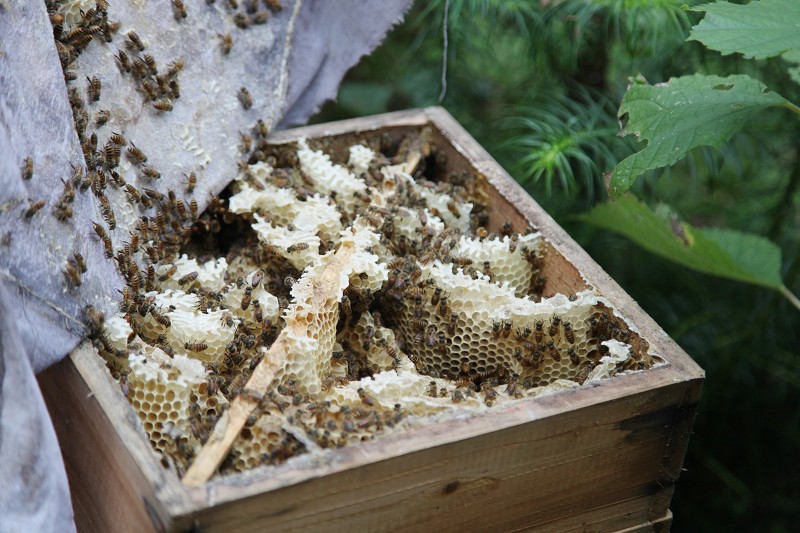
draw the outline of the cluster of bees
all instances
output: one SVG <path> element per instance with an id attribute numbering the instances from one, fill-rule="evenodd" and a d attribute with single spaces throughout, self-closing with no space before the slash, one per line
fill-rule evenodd
<path id="1" fill-rule="evenodd" d="M 367 192 L 355 191 L 355 206 L 344 208 L 330 192 L 344 228 L 361 218 L 380 236 L 380 245 L 389 276 L 377 292 L 350 284 L 338 304 L 337 343 L 330 357 L 335 371 L 324 378 L 322 395 L 311 394 L 293 380 L 275 384 L 263 394 L 245 388 L 248 380 L 285 325 L 283 315 L 290 304 L 292 287 L 304 273 L 273 246 L 261 242 L 252 228 L 255 213 L 239 214 L 229 210 L 226 198 L 237 192 L 236 184 L 217 198 L 200 214 L 197 201 L 182 198 L 194 192 L 198 176 L 188 172 L 184 192 L 157 189 L 160 172 L 148 164 L 148 156 L 120 133 L 112 132 L 104 146 L 98 146 L 96 130 L 111 121 L 110 111 L 96 108 L 102 100 L 102 80 L 92 75 L 82 92 L 70 66 L 95 36 L 111 44 L 121 25 L 108 19 L 108 3 L 99 0 L 70 31 L 64 31 L 59 1 L 47 1 L 87 170 L 76 165 L 52 211 L 59 221 L 68 222 L 77 193 L 93 191 L 103 221 L 92 224 L 108 258 L 114 260 L 124 280 L 120 311 L 133 330 L 123 350 L 105 336 L 103 314 L 89 307 L 85 310 L 91 336 L 127 396 L 128 354 L 148 344 L 173 358 L 180 349 L 201 359 L 209 349 L 209 338 L 190 339 L 177 348 L 164 333 L 154 333 L 143 325 L 152 318 L 163 330 L 173 327 L 172 308 L 159 306 L 154 295 L 169 286 L 197 297 L 199 313 L 221 312 L 219 328 L 235 330 L 222 359 L 203 362 L 208 378 L 188 406 L 187 420 L 194 440 L 204 443 L 218 417 L 200 406 L 209 398 L 249 395 L 259 404 L 222 469 L 241 470 L 259 464 L 275 464 L 308 450 L 309 442 L 322 448 L 340 447 L 397 427 L 409 413 L 399 402 L 389 407 L 358 386 L 356 403 L 331 402 L 337 388 L 401 368 L 406 357 L 417 373 L 431 377 L 426 396 L 468 403 L 481 393 L 483 404 L 492 405 L 501 397 L 522 397 L 525 390 L 548 382 L 532 377 L 545 361 L 569 361 L 575 368 L 575 380 L 582 383 L 608 349 L 600 343 L 610 339 L 627 342 L 632 334 L 611 312 L 598 308 L 582 325 L 558 315 L 525 327 L 506 319 L 491 323 L 486 342 L 516 342 L 510 357 L 485 360 L 486 353 L 461 354 L 457 339 L 471 318 L 453 309 L 450 293 L 422 270 L 437 262 L 474 280 L 496 281 L 499 271 L 495 259 L 477 261 L 456 252 L 462 236 L 486 242 L 504 240 L 507 254 L 521 253 L 531 272 L 524 294 L 534 300 L 542 299 L 546 289 L 545 258 L 540 249 L 522 243 L 535 230 L 491 221 L 488 197 L 480 178 L 467 172 L 447 173 L 447 155 L 415 133 L 399 141 L 384 133 L 365 140 L 376 156 L 362 176 Z M 302 170 L 296 151 L 269 145 L 267 125 L 260 121 L 241 135 L 240 176 L 256 192 L 266 186 L 250 170 L 260 162 L 271 166 L 267 184 L 291 191 L 302 202 L 319 192 L 313 177 Z M 180 92 L 181 58 L 169 64 L 163 73 L 135 31 L 128 31 L 114 57 L 123 76 L 129 77 L 158 114 L 170 111 Z M 424 155 L 414 169 L 414 184 L 398 182 L 388 205 L 376 205 L 368 191 L 384 186 L 383 167 L 404 162 L 420 151 Z M 226 258 L 225 289 L 204 286 L 199 270 L 177 274 L 176 258 L 184 252 L 200 260 Z M 105 194 L 107 186 L 124 191 L 124 198 L 141 213 L 126 242 L 113 244 L 110 233 L 117 227 L 115 206 Z M 269 11 L 281 10 L 279 1 L 226 1 L 239 28 L 266 22 Z M 62 270 L 69 288 L 78 288 L 88 265 L 77 251 L 68 258 Z M 190 463 L 196 451 L 182 435 L 171 459 L 180 471 Z M 129 184 L 116 170 L 123 154 L 138 172 L 138 183 L 150 183 L 153 188 Z M 278 299 L 278 314 L 265 317 L 257 295 L 262 289 Z M 588 361 L 577 352 L 576 329 L 591 337 L 594 349 Z M 411 216 L 419 221 L 419 229 L 412 235 L 397 228 Z M 178 22 L 189 15 L 183 1 L 173 0 L 173 11 Z M 253 105 L 252 95 L 243 86 L 236 95 L 246 110 Z M 306 251 L 310 244 L 298 241 L 281 251 L 291 255 Z M 219 35 L 222 54 L 229 54 L 234 44 L 230 34 Z M 31 202 L 23 217 L 31 220 L 46 202 Z M 22 165 L 22 178 L 32 179 L 34 162 L 30 157 Z M 392 362 L 387 370 L 374 362 L 376 348 Z M 337 249 L 334 239 L 322 239 L 319 254 Z M 447 196 L 445 203 L 433 208 L 428 195 Z M 429 217 L 442 221 L 464 220 L 464 224 L 447 223 L 439 230 Z M 234 305 L 225 299 L 233 291 L 242 292 Z M 264 420 L 280 420 L 276 427 Z M 272 214 L 259 212 L 268 221 Z"/>
<path id="2" fill-rule="evenodd" d="M 116 258 L 121 272 L 135 293 L 138 289 L 152 287 L 154 282 L 153 269 L 141 266 L 131 259 L 139 250 L 139 241 L 151 264 L 171 258 L 189 238 L 191 225 L 198 215 L 197 200 L 184 202 L 172 189 L 161 193 L 157 187 L 139 187 L 127 182 L 117 169 L 123 154 L 137 170 L 138 182 L 153 183 L 161 177 L 160 171 L 148 164 L 148 156 L 122 134 L 111 131 L 104 146 L 98 146 L 97 129 L 106 125 L 111 119 L 111 111 L 99 107 L 103 93 L 101 77 L 94 75 L 87 77 L 85 91 L 81 90 L 73 65 L 83 51 L 96 38 L 103 44 L 113 43 L 122 24 L 109 18 L 109 3 L 104 0 L 99 0 L 88 10 L 80 12 L 77 20 L 70 21 L 65 2 L 58 0 L 47 0 L 46 6 L 53 29 L 55 41 L 68 89 L 68 96 L 85 163 L 75 165 L 70 177 L 63 180 L 63 192 L 51 209 L 57 220 L 67 224 L 72 218 L 76 192 L 92 191 L 97 199 L 100 214 L 106 224 L 94 223 L 93 229 L 103 245 L 107 258 Z M 180 57 L 169 64 L 163 72 L 136 32 L 132 30 L 125 34 L 115 56 L 118 67 L 124 76 L 130 76 L 139 93 L 159 113 L 172 110 L 174 100 L 181 97 L 178 76 L 185 64 Z M 154 209 L 153 216 L 141 216 L 129 242 L 120 247 L 115 247 L 108 232 L 117 228 L 116 208 L 105 193 L 107 185 L 123 190 L 131 203 L 139 206 L 141 213 Z M 63 270 L 71 288 L 81 286 L 81 275 L 86 272 L 85 264 L 79 268 L 70 257 Z M 31 200 L 21 216 L 30 221 L 47 203 L 43 200 Z M 26 180 L 33 178 L 34 160 L 29 156 L 22 164 L 22 177 Z M 191 195 L 197 182 L 196 173 L 190 172 L 186 177 L 186 193 Z M 186 8 L 181 1 L 172 1 L 177 19 L 186 18 Z M 266 2 L 267 9 L 280 10 L 280 3 Z M 258 7 L 251 2 L 243 8 L 248 14 Z M 227 4 L 234 13 L 241 8 L 235 1 Z M 267 18 L 260 14 L 258 20 Z"/>

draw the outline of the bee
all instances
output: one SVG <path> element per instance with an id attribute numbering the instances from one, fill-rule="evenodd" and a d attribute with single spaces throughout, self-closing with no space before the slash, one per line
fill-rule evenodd
<path id="1" fill-rule="evenodd" d="M 208 348 L 208 344 L 205 342 L 184 342 L 184 348 L 189 351 L 200 352 L 204 351 Z"/>
<path id="2" fill-rule="evenodd" d="M 173 107 L 170 101 L 166 99 L 160 99 L 153 102 L 153 107 L 157 110 L 161 112 L 168 112 L 173 110 Z"/>
<path id="3" fill-rule="evenodd" d="M 473 260 L 468 258 L 462 257 L 454 257 L 452 260 L 453 264 L 454 264 L 461 267 L 465 267 L 470 265 L 473 264 Z"/>
<path id="4" fill-rule="evenodd" d="M 532 332 L 530 328 L 526 326 L 522 331 L 518 330 L 517 331 L 516 335 L 518 340 L 527 340 L 530 336 Z"/>
<path id="5" fill-rule="evenodd" d="M 105 318 L 104 313 L 96 309 L 92 305 L 87 305 L 84 309 L 84 313 L 88 321 L 89 330 L 91 334 L 99 334 L 103 331 Z"/>
<path id="6" fill-rule="evenodd" d="M 57 220 L 63 222 L 72 217 L 73 215 L 73 210 L 71 206 L 59 203 L 54 210 Z"/>
<path id="7" fill-rule="evenodd" d="M 459 218 L 461 214 L 455 201 L 451 200 L 447 203 L 447 207 L 449 211 L 454 217 Z"/>
<path id="8" fill-rule="evenodd" d="M 182 286 L 183 285 L 194 282 L 197 278 L 199 274 L 198 271 L 193 271 L 185 275 L 178 280 L 178 284 Z"/>
<path id="9" fill-rule="evenodd" d="M 125 137 L 115 132 L 111 132 L 113 133 L 109 136 L 109 140 L 115 144 L 116 144 L 120 146 L 125 146 L 127 145 L 127 141 Z"/>
<path id="10" fill-rule="evenodd" d="M 350 302 L 350 297 L 345 294 L 342 296 L 342 300 L 341 304 L 344 315 L 348 318 L 353 314 L 353 308 Z"/>
<path id="11" fill-rule="evenodd" d="M 438 397 L 438 390 L 437 385 L 435 381 L 430 381 L 427 390 L 427 395 L 434 398 Z"/>
<path id="12" fill-rule="evenodd" d="M 523 365 L 528 367 L 534 370 L 538 368 L 541 364 L 544 358 L 543 352 L 537 349 L 530 353 L 530 359 L 528 359 L 526 365 L 526 361 L 523 361 Z M 541 346 L 542 350 L 545 346 Z"/>
<path id="13" fill-rule="evenodd" d="M 559 326 L 561 322 L 561 318 L 555 314 L 551 320 L 551 324 L 548 330 L 548 334 L 551 338 L 556 336 L 559 330 Z"/>
<path id="14" fill-rule="evenodd" d="M 583 385 L 586 380 L 589 376 L 594 368 L 597 366 L 597 362 L 590 362 L 588 365 L 580 369 L 575 379 L 579 384 Z"/>
<path id="15" fill-rule="evenodd" d="M 236 26 L 242 29 L 246 29 L 251 25 L 251 20 L 249 16 L 243 13 L 238 13 L 234 16 L 233 20 Z"/>
<path id="16" fill-rule="evenodd" d="M 290 245 L 287 249 L 287 253 L 294 253 L 305 250 L 309 248 L 309 244 L 307 243 L 298 243 Z"/>
<path id="17" fill-rule="evenodd" d="M 491 279 L 495 277 L 494 273 L 491 268 L 490 261 L 484 261 L 483 264 L 483 274 L 487 276 Z"/>
<path id="18" fill-rule="evenodd" d="M 492 334 L 493 338 L 498 339 L 499 339 L 501 334 L 503 325 L 502 322 L 498 321 L 494 321 L 492 325 Z"/>
<path id="19" fill-rule="evenodd" d="M 197 199 L 192 199 L 189 205 L 190 214 L 194 220 L 198 217 L 198 204 L 196 200 Z"/>
<path id="20" fill-rule="evenodd" d="M 369 225 L 376 229 L 380 228 L 383 223 L 382 218 L 378 215 L 374 213 L 370 213 L 366 215 L 366 219 Z"/>
<path id="21" fill-rule="evenodd" d="M 440 287 L 436 287 L 431 298 L 431 305 L 435 307 L 439 304 L 440 299 L 442 295 L 442 290 Z"/>
<path id="22" fill-rule="evenodd" d="M 141 164 L 147 162 L 147 156 L 131 142 L 131 146 L 126 150 L 126 154 L 131 163 L 136 164 Z"/>
<path id="23" fill-rule="evenodd" d="M 185 19 L 187 16 L 187 12 L 183 2 L 180 0 L 172 0 L 172 4 L 174 9 L 174 15 L 176 20 L 180 21 L 180 19 Z"/>
<path id="24" fill-rule="evenodd" d="M 241 304 L 240 306 L 243 311 L 247 310 L 251 302 L 252 294 L 252 289 L 248 287 L 249 288 L 245 289 Z"/>
<path id="25" fill-rule="evenodd" d="M 24 218 L 27 220 L 34 216 L 45 204 L 45 200 L 41 200 L 36 202 L 32 202 L 24 214 Z"/>
<path id="26" fill-rule="evenodd" d="M 105 196 L 100 196 L 101 214 L 108 224 L 110 230 L 116 229 L 116 221 L 115 216 L 110 204 Z"/>
<path id="27" fill-rule="evenodd" d="M 179 58 L 168 65 L 167 70 L 167 76 L 173 77 L 177 75 L 180 71 L 182 71 L 185 65 L 183 58 Z"/>
<path id="28" fill-rule="evenodd" d="M 93 223 L 93 228 L 95 232 L 98 236 L 103 241 L 105 252 L 107 258 L 113 258 L 114 254 L 112 243 L 103 226 L 97 223 Z"/>
<path id="29" fill-rule="evenodd" d="M 97 76 L 93 76 L 90 80 L 87 75 L 88 86 L 87 89 L 89 100 L 95 102 L 99 100 L 101 95 L 101 90 L 102 86 L 101 81 Z"/>
<path id="30" fill-rule="evenodd" d="M 150 166 L 142 166 L 141 173 L 142 171 L 142 175 L 150 179 L 161 179 L 161 174 L 156 169 Z"/>
<path id="31" fill-rule="evenodd" d="M 138 35 L 132 30 L 127 33 L 127 38 L 128 40 L 126 44 L 131 48 L 134 48 L 139 51 L 144 51 L 145 47 Z"/>
<path id="32" fill-rule="evenodd" d="M 510 237 L 509 244 L 509 253 L 513 254 L 516 250 L 518 245 L 518 235 L 515 234 Z"/>
<path id="33" fill-rule="evenodd" d="M 511 377 L 508 378 L 508 383 L 506 386 L 506 393 L 513 398 L 517 398 L 517 390 L 519 378 L 519 374 L 511 374 Z"/>
<path id="34" fill-rule="evenodd" d="M 439 353 L 446 356 L 447 354 L 447 338 L 445 332 L 438 332 L 438 346 L 437 348 Z"/>
<path id="35" fill-rule="evenodd" d="M 33 178 L 34 164 L 32 157 L 26 157 L 23 164 L 22 169 L 22 180 L 29 180 Z"/>
<path id="36" fill-rule="evenodd" d="M 149 310 L 150 313 L 157 322 L 163 326 L 168 328 L 171 327 L 171 321 L 169 317 L 155 310 L 153 305 Z"/>
<path id="37" fill-rule="evenodd" d="M 76 287 L 80 286 L 82 282 L 80 269 L 71 263 L 73 262 L 68 261 L 64 270 L 64 274 L 68 281 L 72 286 Z"/>
<path id="38" fill-rule="evenodd" d="M 282 10 L 283 8 L 282 4 L 280 0 L 265 0 L 265 4 L 274 12 L 278 12 Z"/>
<path id="39" fill-rule="evenodd" d="M 543 326 L 544 324 L 543 320 L 537 320 L 535 323 L 535 328 L 534 335 L 537 343 L 542 343 L 544 336 Z"/>
<path id="40" fill-rule="evenodd" d="M 111 168 L 116 167 L 119 161 L 121 148 L 119 144 L 115 143 L 112 139 L 103 146 L 103 153 L 107 162 L 108 166 Z"/>
<path id="41" fill-rule="evenodd" d="M 172 93 L 172 95 L 175 99 L 179 99 L 180 97 L 180 86 L 178 81 L 174 79 L 170 79 L 168 83 L 170 92 Z"/>
<path id="42" fill-rule="evenodd" d="M 357 190 L 352 193 L 354 197 L 361 201 L 363 203 L 368 204 L 372 201 L 371 195 L 366 192 L 361 191 Z M 391 235 L 389 220 L 387 220 L 387 224 L 384 231 L 387 235 Z"/>
<path id="43" fill-rule="evenodd" d="M 375 404 L 375 400 L 362 388 L 358 388 L 357 392 L 362 403 L 367 406 L 372 406 Z"/>
<path id="44" fill-rule="evenodd" d="M 155 248 L 151 246 L 147 246 L 145 250 L 148 256 L 153 263 L 158 262 L 159 258 L 158 254 Z"/>
<path id="45" fill-rule="evenodd" d="M 510 335 L 512 330 L 513 325 L 512 321 L 507 319 L 503 322 L 503 326 L 502 337 L 507 339 Z"/>
<path id="46" fill-rule="evenodd" d="M 484 400 L 486 405 L 490 407 L 493 405 L 497 398 L 497 392 L 492 387 L 487 385 L 482 385 L 482 392 L 484 396 Z"/>
<path id="47" fill-rule="evenodd" d="M 436 344 L 437 334 L 437 330 L 435 325 L 428 325 L 425 336 L 425 342 L 427 346 L 431 347 Z"/>
<path id="48" fill-rule="evenodd" d="M 264 24 L 268 20 L 269 16 L 267 12 L 265 11 L 260 11 L 262 12 L 258 12 L 253 15 L 252 20 L 253 24 Z"/>
<path id="49" fill-rule="evenodd" d="M 247 110 L 251 108 L 253 104 L 253 100 L 252 96 L 248 90 L 244 87 L 240 87 L 240 88 L 237 94 L 237 97 L 241 103 L 244 109 Z"/>
<path id="50" fill-rule="evenodd" d="M 570 344 L 575 344 L 574 330 L 573 330 L 570 322 L 566 321 L 563 324 L 564 335 L 567 340 Z"/>
<path id="51" fill-rule="evenodd" d="M 450 316 L 449 322 L 447 328 L 448 326 L 448 335 L 453 336 L 455 333 L 456 328 L 457 324 L 458 316 L 456 313 L 452 313 Z"/>
<path id="52" fill-rule="evenodd" d="M 440 298 L 440 302 L 437 311 L 438 317 L 443 317 L 447 315 L 449 309 L 448 304 L 448 296 L 444 293 Z"/>
<path id="53" fill-rule="evenodd" d="M 579 357 L 574 348 L 574 347 L 570 346 L 568 349 L 567 354 L 568 355 L 571 362 L 574 366 L 578 366 L 580 362 L 580 361 Z"/>
<path id="54" fill-rule="evenodd" d="M 485 227 L 481 226 L 476 229 L 476 235 L 482 240 L 488 236 L 488 232 Z"/>
<path id="55" fill-rule="evenodd" d="M 513 228 L 512 224 L 510 220 L 506 220 L 502 226 L 500 232 L 501 235 L 505 236 L 509 236 L 513 233 Z"/>
<path id="56" fill-rule="evenodd" d="M 222 34 L 217 34 L 221 41 L 222 53 L 227 56 L 231 51 L 233 42 L 232 37 L 230 33 Z"/>
<path id="57" fill-rule="evenodd" d="M 465 400 L 465 397 L 463 393 L 457 387 L 451 394 L 451 399 L 453 403 L 459 403 Z"/>
<path id="58" fill-rule="evenodd" d="M 193 193 L 197 183 L 197 178 L 195 172 L 191 172 L 187 175 L 189 176 L 185 175 L 187 178 L 187 182 L 186 193 L 190 194 Z"/>
<path id="59" fill-rule="evenodd" d="M 558 350 L 555 346 L 553 341 L 551 340 L 547 342 L 547 348 L 551 357 L 554 361 L 558 362 L 561 360 L 561 356 Z"/>
<path id="60" fill-rule="evenodd" d="M 393 345 L 388 345 L 385 349 L 386 352 L 388 356 L 394 360 L 397 360 L 399 352 L 397 346 Z"/>

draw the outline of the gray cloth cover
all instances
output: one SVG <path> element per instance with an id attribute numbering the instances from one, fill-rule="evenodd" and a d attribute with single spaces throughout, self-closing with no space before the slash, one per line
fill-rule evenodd
<path id="1" fill-rule="evenodd" d="M 73 205 L 74 216 L 64 224 L 50 214 L 75 163 L 85 166 L 44 1 L 0 0 L 0 484 L 0 531 L 71 531 L 74 527 L 66 477 L 54 432 L 33 374 L 66 356 L 86 334 L 82 311 L 87 304 L 108 312 L 119 299 L 123 282 L 91 228 L 101 218 L 95 196 L 81 192 Z M 208 45 L 231 25 L 218 4 L 186 2 L 189 15 L 181 28 L 174 23 L 170 2 L 111 2 L 110 18 L 123 22 L 123 32 L 134 27 L 162 65 L 180 56 L 187 60 L 180 76 L 182 97 L 167 116 L 156 116 L 121 76 L 112 58 L 124 37 L 120 31 L 113 44 L 91 43 L 73 66 L 80 79 L 97 74 L 103 79 L 103 100 L 129 139 L 134 139 L 156 168 L 172 170 L 154 188 L 183 191 L 183 173 L 198 169 L 198 185 L 194 195 L 201 208 L 235 176 L 239 130 L 261 118 L 270 126 L 299 124 L 307 120 L 326 99 L 333 98 L 346 71 L 376 46 L 409 7 L 411 0 L 283 0 L 284 9 L 265 24 L 236 34 L 233 51 L 223 64 L 217 47 Z M 78 289 L 67 289 L 62 271 L 72 251 L 80 251 L 90 268 Z M 110 234 L 115 244 L 126 240 L 134 217 L 118 216 L 118 228 Z M 252 109 L 244 111 L 235 96 L 240 86 L 247 86 L 255 100 Z M 23 181 L 20 169 L 26 156 L 34 156 L 34 179 Z M 45 199 L 45 207 L 28 221 L 23 218 L 30 203 Z M 125 200 L 121 192 L 107 192 L 114 206 Z"/>

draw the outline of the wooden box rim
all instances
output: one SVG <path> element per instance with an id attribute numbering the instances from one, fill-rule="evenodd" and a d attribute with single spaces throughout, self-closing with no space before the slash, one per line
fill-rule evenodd
<path id="1" fill-rule="evenodd" d="M 681 382 L 698 382 L 693 394 L 699 396 L 699 385 L 704 378 L 704 372 L 590 257 L 464 129 L 447 111 L 440 107 L 428 107 L 297 128 L 273 133 L 269 139 L 271 144 L 292 143 L 303 137 L 313 138 L 349 133 L 368 132 L 390 127 L 416 127 L 431 125 L 449 141 L 491 185 L 531 223 L 538 228 L 558 251 L 579 270 L 585 280 L 602 294 L 631 322 L 635 324 L 654 352 L 666 358 L 666 364 L 646 371 L 618 376 L 598 383 L 496 408 L 492 413 L 491 423 L 471 423 L 481 419 L 480 415 L 449 420 L 329 452 L 321 458 L 306 459 L 238 474 L 218 477 L 199 487 L 185 487 L 171 471 L 163 468 L 149 442 L 134 411 L 90 344 L 84 343 L 70 354 L 71 360 L 114 427 L 119 438 L 154 491 L 161 509 L 150 509 L 166 523 L 173 523 L 178 517 L 187 517 L 204 510 L 336 473 L 463 440 L 598 404 L 636 395 Z"/>

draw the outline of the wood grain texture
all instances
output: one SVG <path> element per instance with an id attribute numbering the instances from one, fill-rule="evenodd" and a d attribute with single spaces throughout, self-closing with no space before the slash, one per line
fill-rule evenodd
<path id="1" fill-rule="evenodd" d="M 703 384 L 704 373 L 640 308 L 442 108 L 428 108 L 274 133 L 271 143 L 289 150 L 299 137 L 309 137 L 309 144 L 320 143 L 342 158 L 349 144 L 379 132 L 396 138 L 431 124 L 436 145 L 448 154 L 448 169 L 475 169 L 486 183 L 493 207 L 490 223 L 496 227 L 510 219 L 518 232 L 533 223 L 548 239 L 548 291 L 571 292 L 590 286 L 603 293 L 667 362 L 665 366 L 620 376 L 580 388 L 493 409 L 488 415 L 450 420 L 337 450 L 330 450 L 320 457 L 298 456 L 281 465 L 218 478 L 199 486 L 187 487 L 159 464 L 134 413 L 95 353 L 85 346 L 72 354 L 58 377 L 43 377 L 43 387 L 51 388 L 51 409 L 67 420 L 85 420 L 92 433 L 61 428 L 58 432 L 77 442 L 63 447 L 76 500 L 76 514 L 92 514 L 93 525 L 106 526 L 127 503 L 136 513 L 140 523 L 175 531 L 198 525 L 203 531 L 243 531 L 255 528 L 344 530 L 481 529 L 556 531 L 667 531 L 671 522 L 668 506 L 681 468 Z M 81 456 L 97 445 L 95 460 Z M 322 140 L 311 139 L 321 135 L 335 135 Z M 147 506 L 158 519 L 150 520 Z M 119 496 L 103 496 L 114 490 Z"/>
<path id="2" fill-rule="evenodd" d="M 122 412 L 112 407 L 107 410 L 98 402 L 97 395 L 113 397 L 98 382 L 106 381 L 107 370 L 100 368 L 89 369 L 87 381 L 75 364 L 76 353 L 86 349 L 84 344 L 70 356 L 41 373 L 38 379 L 61 445 L 73 500 L 76 523 L 79 531 L 136 531 L 143 527 L 156 531 L 165 531 L 171 528 L 170 512 L 161 504 L 168 497 L 142 470 L 148 470 L 156 460 L 152 450 L 147 450 L 148 456 L 139 457 L 140 465 L 132 456 L 138 452 L 132 442 L 123 440 L 124 430 L 118 426 L 130 424 L 136 417 L 129 406 Z M 120 400 L 125 401 L 119 392 L 115 391 Z M 118 421 L 115 427 L 111 419 Z"/>
<path id="3" fill-rule="evenodd" d="M 270 492 L 203 511 L 195 517 L 205 531 L 243 531 L 254 521 L 270 529 L 297 528 L 303 530 L 425 530 L 475 528 L 498 530 L 533 527 L 543 531 L 578 530 L 591 523 L 603 530 L 613 530 L 646 522 L 660 493 L 670 489 L 659 484 L 660 456 L 670 437 L 670 425 L 690 384 L 682 383 L 595 405 L 500 430 L 369 463 L 362 466 L 328 473 L 330 465 L 320 465 L 317 476 Z M 346 454 L 331 454 L 330 462 L 345 461 L 361 452 L 357 446 Z M 490 415 L 471 423 L 491 428 L 494 417 Z M 423 432 L 434 443 L 437 436 L 428 430 Z M 215 485 L 217 496 L 227 488 Z"/>

